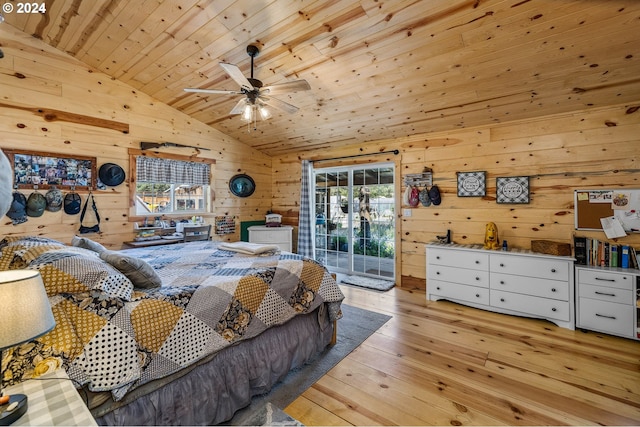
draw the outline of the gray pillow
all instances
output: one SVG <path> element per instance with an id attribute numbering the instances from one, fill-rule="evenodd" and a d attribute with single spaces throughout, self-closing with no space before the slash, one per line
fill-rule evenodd
<path id="1" fill-rule="evenodd" d="M 74 236 L 72 240 L 72 246 L 78 247 L 91 250 L 95 252 L 100 253 L 107 251 L 108 249 L 99 243 L 89 239 L 85 237 Z"/>
<path id="2" fill-rule="evenodd" d="M 100 258 L 108 263 L 125 275 L 133 284 L 137 288 L 155 288 L 161 286 L 162 281 L 153 268 L 153 267 L 143 260 L 135 257 L 120 254 L 114 251 L 106 250 L 100 253 Z"/>

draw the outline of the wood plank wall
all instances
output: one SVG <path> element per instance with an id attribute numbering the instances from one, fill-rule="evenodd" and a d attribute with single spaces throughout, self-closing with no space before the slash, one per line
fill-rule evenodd
<path id="1" fill-rule="evenodd" d="M 483 243 L 485 223 L 492 221 L 497 224 L 501 239 L 506 239 L 511 247 L 530 248 L 530 240 L 541 239 L 571 243 L 575 234 L 606 240 L 603 232 L 574 231 L 573 189 L 611 187 L 640 188 L 640 101 L 633 105 L 620 105 L 540 118 L 533 120 L 423 135 L 323 151 L 316 150 L 273 158 L 274 210 L 284 215 L 288 223 L 297 224 L 299 200 L 300 161 L 378 152 L 397 149 L 401 152 L 400 166 L 396 171 L 396 179 L 401 181 L 404 174 L 422 172 L 424 166 L 432 168 L 434 180 L 443 196 L 439 206 L 409 208 L 397 205 L 401 267 L 397 274 L 397 283 L 404 287 L 425 289 L 425 245 L 450 229 L 455 243 Z M 496 178 L 500 176 L 530 176 L 530 204 L 496 204 Z M 487 195 L 483 197 L 457 197 L 457 175 L 459 171 L 486 171 Z M 389 156 L 378 156 L 341 160 L 342 164 L 388 160 Z M 640 233 L 616 240 L 640 248 Z M 403 217 L 402 209 L 411 209 L 411 217 Z"/>
<path id="2" fill-rule="evenodd" d="M 212 151 L 185 149 L 161 149 L 174 154 L 215 158 L 214 214 L 237 216 L 237 233 L 220 237 L 225 240 L 240 240 L 240 221 L 262 219 L 271 206 L 271 158 L 115 80 L 46 45 L 40 41 L 3 25 L 0 29 L 0 37 L 4 58 L 0 60 L 0 86 L 2 95 L 0 101 L 0 148 L 50 152 L 68 155 L 79 154 L 96 157 L 98 168 L 102 163 L 112 162 L 121 165 L 125 171 L 129 170 L 128 148 L 139 148 L 141 141 L 160 142 L 165 141 L 208 148 Z M 116 250 L 134 236 L 129 207 L 128 179 L 123 185 L 94 193 L 99 212 L 102 218 L 101 233 L 86 235 Z M 70 216 L 61 211 L 53 213 L 48 211 L 38 218 L 31 218 L 21 225 L 13 225 L 7 216 L 1 218 L 0 235 L 43 235 L 68 243 L 79 228 L 79 215 Z M 251 198 L 240 199 L 230 194 L 228 184 L 230 177 L 238 173 L 250 173 L 256 182 L 256 191 Z M 21 190 L 27 195 L 33 190 Z"/>

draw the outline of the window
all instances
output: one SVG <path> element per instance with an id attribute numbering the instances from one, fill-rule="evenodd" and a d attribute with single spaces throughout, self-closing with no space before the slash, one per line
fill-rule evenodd
<path id="1" fill-rule="evenodd" d="M 179 159 L 174 156 L 167 158 L 158 153 L 152 155 L 140 152 L 140 154 L 130 156 L 135 169 L 135 191 L 132 202 L 136 215 L 169 214 L 187 214 L 206 213 L 210 212 L 210 198 L 211 166 L 215 161 L 208 159 L 197 159 L 185 158 L 186 160 Z"/>

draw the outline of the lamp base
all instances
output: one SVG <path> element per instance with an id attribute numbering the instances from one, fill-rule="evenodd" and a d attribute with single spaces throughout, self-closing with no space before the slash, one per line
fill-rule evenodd
<path id="1" fill-rule="evenodd" d="M 15 394 L 10 396 L 10 400 L 7 404 L 0 406 L 0 426 L 9 426 L 17 420 L 26 413 L 28 407 L 27 396 L 23 394 Z M 18 406 L 10 412 L 7 411 L 7 408 L 16 401 Z"/>

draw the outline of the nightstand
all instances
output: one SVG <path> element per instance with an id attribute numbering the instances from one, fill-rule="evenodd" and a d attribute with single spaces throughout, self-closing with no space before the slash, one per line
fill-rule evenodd
<path id="1" fill-rule="evenodd" d="M 61 425 L 70 426 L 74 425 L 91 426 L 97 426 L 96 422 L 79 394 L 63 369 L 59 369 L 43 375 L 37 379 L 28 380 L 13 386 L 3 389 L 4 394 L 26 394 L 28 399 L 28 408 L 26 413 L 12 424 L 12 426 L 50 426 Z"/>

